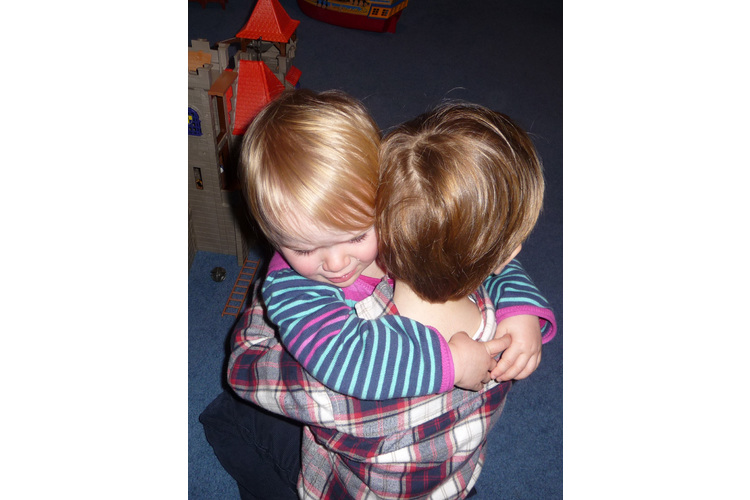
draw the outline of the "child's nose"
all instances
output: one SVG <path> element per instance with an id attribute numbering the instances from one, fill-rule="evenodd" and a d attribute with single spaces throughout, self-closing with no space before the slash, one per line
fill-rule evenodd
<path id="1" fill-rule="evenodd" d="M 324 265 L 324 269 L 329 272 L 336 272 L 344 270 L 349 264 L 349 259 L 346 253 L 341 251 L 337 249 L 330 249 L 325 253 Z"/>

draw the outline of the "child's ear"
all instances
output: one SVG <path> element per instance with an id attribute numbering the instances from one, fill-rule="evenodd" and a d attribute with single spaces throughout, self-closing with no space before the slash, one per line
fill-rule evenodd
<path id="1" fill-rule="evenodd" d="M 504 267 L 510 263 L 520 252 L 523 246 L 519 244 L 514 250 L 509 258 L 504 262 L 497 268 L 494 270 L 494 274 L 500 274 Z"/>
<path id="2" fill-rule="evenodd" d="M 504 266 L 510 263 L 520 252 L 522 248 L 522 244 L 519 244 L 514 250 L 509 258 L 504 262 L 503 266 Z"/>

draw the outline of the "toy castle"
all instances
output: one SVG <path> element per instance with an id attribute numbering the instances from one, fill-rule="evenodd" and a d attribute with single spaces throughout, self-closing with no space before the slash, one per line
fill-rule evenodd
<path id="1" fill-rule="evenodd" d="M 188 56 L 188 188 L 189 268 L 197 251 L 207 251 L 237 256 L 238 264 L 242 264 L 249 251 L 251 242 L 249 218 L 245 211 L 236 173 L 236 154 L 244 133 L 252 120 L 263 107 L 285 89 L 297 88 L 301 73 L 293 64 L 297 44 L 296 31 L 299 21 L 292 20 L 277 0 L 258 0 L 248 21 L 235 38 L 218 43 L 214 50 L 206 39 L 192 40 Z M 229 46 L 239 46 L 230 69 Z"/>

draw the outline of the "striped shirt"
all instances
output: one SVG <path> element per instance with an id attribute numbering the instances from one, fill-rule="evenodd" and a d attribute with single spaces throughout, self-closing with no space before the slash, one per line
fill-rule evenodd
<path id="1" fill-rule="evenodd" d="M 270 321 L 278 326 L 282 343 L 306 370 L 325 385 L 341 393 L 364 399 L 385 399 L 435 394 L 452 390 L 455 379 L 453 360 L 447 343 L 436 329 L 399 315 L 385 315 L 369 319 L 358 317 L 354 308 L 355 302 L 365 296 L 358 287 L 362 287 L 366 278 L 361 276 L 353 286 L 356 296 L 353 300 L 349 290 L 307 279 L 295 272 L 277 252 L 271 261 L 262 292 Z M 555 335 L 554 316 L 547 303 L 518 261 L 514 260 L 499 275 L 486 278 L 485 285 L 493 302 L 497 305 L 497 320 L 526 313 L 539 317 L 545 343 Z"/>
<path id="2" fill-rule="evenodd" d="M 272 327 L 265 321 L 256 286 L 253 302 L 243 314 L 235 332 L 228 373 L 230 385 L 239 396 L 276 413 L 305 423 L 302 447 L 302 468 L 298 483 L 298 493 L 302 499 L 428 498 L 433 499 L 465 498 L 481 473 L 487 434 L 498 420 L 511 384 L 490 382 L 480 393 L 456 389 L 437 395 L 378 401 L 356 399 L 330 390 L 317 381 L 280 345 Z M 473 338 L 485 340 L 494 337 L 496 326 L 494 308 L 483 286 L 471 296 L 482 315 L 482 325 Z M 388 283 L 382 280 L 369 302 L 357 310 L 366 314 L 392 315 L 397 312 L 390 299 L 392 293 Z"/>

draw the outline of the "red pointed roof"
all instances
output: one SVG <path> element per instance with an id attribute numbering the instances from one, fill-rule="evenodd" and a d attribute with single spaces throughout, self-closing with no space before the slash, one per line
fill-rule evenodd
<path id="1" fill-rule="evenodd" d="M 299 24 L 299 20 L 292 20 L 277 0 L 258 0 L 248 22 L 240 31 L 237 35 L 238 38 L 253 39 L 257 39 L 261 38 L 265 41 L 287 43 Z"/>
<path id="2" fill-rule="evenodd" d="M 293 86 L 296 86 L 300 78 L 301 74 L 301 70 L 294 66 L 291 66 L 287 72 L 285 79 L 288 82 Z"/>
<path id="3" fill-rule="evenodd" d="M 284 90 L 284 86 L 263 61 L 240 60 L 239 63 L 234 127 L 232 131 L 233 135 L 243 135 L 252 120 L 265 105 L 270 102 Z"/>

